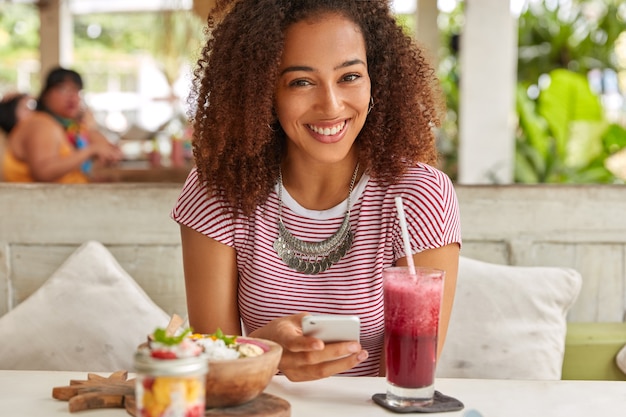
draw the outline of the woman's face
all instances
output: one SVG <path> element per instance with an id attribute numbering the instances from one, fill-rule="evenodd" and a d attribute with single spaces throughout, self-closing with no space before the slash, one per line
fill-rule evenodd
<path id="1" fill-rule="evenodd" d="M 77 118 L 81 112 L 81 99 L 79 86 L 69 80 L 61 83 L 50 89 L 46 95 L 44 105 L 53 113 L 62 118 L 73 119 Z"/>
<path id="2" fill-rule="evenodd" d="M 339 162 L 352 152 L 354 142 L 365 122 L 368 110 L 371 86 L 368 72 L 365 42 L 359 27 L 351 21 L 339 15 L 332 14 L 310 21 L 302 21 L 294 24 L 287 29 L 275 95 L 275 103 L 278 119 L 289 140 L 287 150 L 290 155 L 325 163 Z"/>

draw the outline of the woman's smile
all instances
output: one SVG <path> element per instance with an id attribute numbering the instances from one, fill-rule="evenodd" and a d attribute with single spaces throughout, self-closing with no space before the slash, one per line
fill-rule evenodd
<path id="1" fill-rule="evenodd" d="M 311 136 L 317 140 L 324 143 L 334 143 L 340 141 L 344 136 L 346 131 L 346 127 L 348 123 L 347 119 L 335 124 L 311 124 L 307 125 L 311 132 Z"/>

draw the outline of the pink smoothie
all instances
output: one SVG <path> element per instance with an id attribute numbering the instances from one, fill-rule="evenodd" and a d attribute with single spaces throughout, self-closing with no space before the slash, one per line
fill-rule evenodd
<path id="1" fill-rule="evenodd" d="M 405 388 L 418 388 L 430 386 L 434 382 L 437 348 L 437 338 L 443 281 L 442 277 L 435 278 L 424 276 L 409 276 L 405 269 L 393 268 L 384 272 L 385 335 L 385 344 L 387 375 L 388 381 L 395 385 Z"/>

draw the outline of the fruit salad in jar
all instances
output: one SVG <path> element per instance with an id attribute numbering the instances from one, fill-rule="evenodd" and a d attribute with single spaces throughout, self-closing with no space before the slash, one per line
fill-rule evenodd
<path id="1" fill-rule="evenodd" d="M 188 337 L 189 330 L 178 336 L 166 336 L 164 329 L 157 329 L 147 345 L 139 349 L 135 356 L 135 367 L 137 374 L 135 390 L 136 394 L 137 416 L 144 417 L 199 417 L 204 415 L 205 407 L 205 383 L 208 370 L 208 362 L 202 354 L 202 348 Z"/>

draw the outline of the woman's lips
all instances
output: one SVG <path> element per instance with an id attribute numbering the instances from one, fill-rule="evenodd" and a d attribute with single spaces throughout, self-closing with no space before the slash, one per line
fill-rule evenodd
<path id="1" fill-rule="evenodd" d="M 333 143 L 337 142 L 343 138 L 348 122 L 346 119 L 338 123 L 330 125 L 323 125 L 325 126 L 309 124 L 307 126 L 313 137 L 317 140 L 324 143 Z"/>

